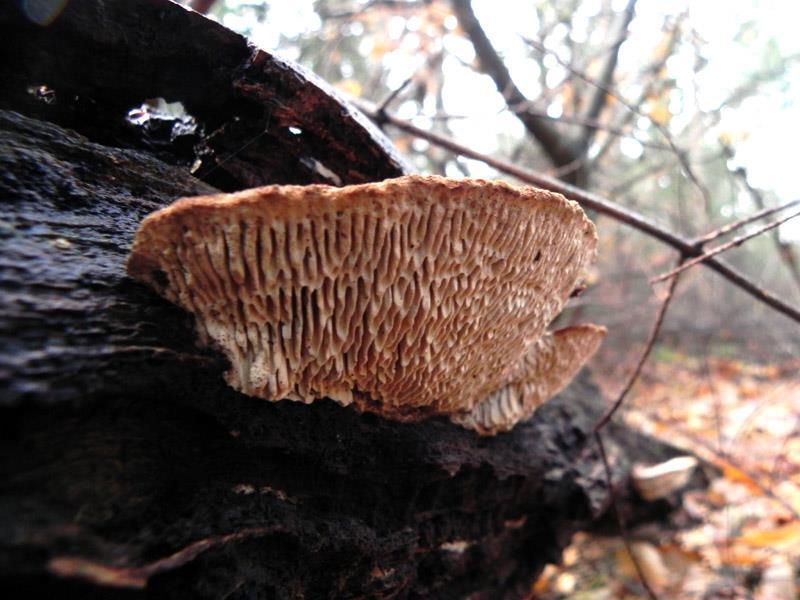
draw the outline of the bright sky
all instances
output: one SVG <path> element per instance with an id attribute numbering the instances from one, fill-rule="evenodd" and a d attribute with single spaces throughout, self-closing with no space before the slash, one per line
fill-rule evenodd
<path id="1" fill-rule="evenodd" d="M 698 86 L 703 92 L 701 98 L 710 106 L 716 105 L 722 95 L 741 81 L 742 74 L 760 67 L 763 54 L 759 52 L 769 37 L 774 37 L 783 56 L 800 53 L 800 38 L 797 34 L 797 24 L 800 20 L 800 3 L 789 0 L 779 1 L 728 0 L 725 5 L 726 18 L 720 19 L 719 4 L 712 2 L 691 2 L 691 19 L 707 41 L 709 63 Z M 737 163 L 747 168 L 752 182 L 756 187 L 774 190 L 785 202 L 800 195 L 800 179 L 797 175 L 796 153 L 790 145 L 787 137 L 800 130 L 800 70 L 796 65 L 784 79 L 785 91 L 775 85 L 765 88 L 765 92 L 744 102 L 736 111 L 723 111 L 721 128 L 729 130 L 747 132 L 749 137 L 737 146 Z M 751 51 L 731 41 L 741 23 L 751 19 L 757 21 L 758 38 L 753 39 Z"/>

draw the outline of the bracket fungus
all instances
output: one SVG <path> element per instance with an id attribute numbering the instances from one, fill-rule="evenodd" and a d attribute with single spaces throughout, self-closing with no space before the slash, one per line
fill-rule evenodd
<path id="1" fill-rule="evenodd" d="M 587 324 L 550 333 L 545 329 L 562 308 L 596 251 L 596 229 L 578 205 L 563 196 L 531 187 L 514 187 L 503 182 L 409 175 L 377 183 L 336 188 L 322 185 L 264 187 L 231 194 L 182 199 L 146 218 L 138 230 L 128 262 L 128 272 L 195 316 L 201 342 L 218 346 L 232 363 L 225 380 L 243 394 L 271 400 L 289 399 L 308 403 L 323 397 L 395 420 L 414 421 L 441 414 L 484 435 L 507 430 L 564 387 L 599 345 L 605 329 Z"/>

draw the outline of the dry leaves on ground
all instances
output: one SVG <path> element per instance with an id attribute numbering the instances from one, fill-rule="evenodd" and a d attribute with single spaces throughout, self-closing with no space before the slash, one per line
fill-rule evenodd
<path id="1" fill-rule="evenodd" d="M 775 366 L 756 366 L 730 360 L 695 360 L 680 356 L 680 360 L 650 364 L 631 396 L 623 418 L 632 426 L 682 448 L 717 467 L 720 474 L 706 490 L 685 493 L 682 510 L 692 524 L 688 526 L 670 522 L 644 526 L 631 532 L 634 550 L 651 586 L 664 598 L 752 598 L 756 600 L 797 600 L 800 596 L 800 375 L 800 361 Z M 644 597 L 642 587 L 620 539 L 581 534 L 576 536 L 564 555 L 561 567 L 550 566 L 533 588 L 531 597 L 546 600 L 565 597 L 592 600 Z M 613 387 L 600 382 L 609 397 L 613 397 Z"/>

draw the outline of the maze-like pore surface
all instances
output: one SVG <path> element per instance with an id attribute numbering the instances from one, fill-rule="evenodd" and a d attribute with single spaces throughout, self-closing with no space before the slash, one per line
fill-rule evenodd
<path id="1" fill-rule="evenodd" d="M 275 400 L 287 398 L 307 402 L 326 397 L 395 419 L 412 420 L 431 415 L 465 413 L 513 380 L 519 360 L 536 344 L 550 321 L 558 314 L 596 250 L 595 228 L 578 206 L 559 195 L 528 187 L 516 188 L 501 182 L 410 176 L 378 183 L 338 188 L 323 186 L 271 186 L 233 194 L 184 199 L 150 216 L 140 225 L 129 261 L 128 272 L 195 315 L 201 340 L 219 346 L 230 359 L 229 384 L 246 395 Z"/>

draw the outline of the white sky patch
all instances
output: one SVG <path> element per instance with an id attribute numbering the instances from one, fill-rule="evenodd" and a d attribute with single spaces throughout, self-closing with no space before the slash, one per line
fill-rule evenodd
<path id="1" fill-rule="evenodd" d="M 476 59 L 473 45 L 464 37 L 451 34 L 446 34 L 443 39 L 443 45 L 448 54 L 452 54 L 453 55 L 466 64 L 470 64 Z"/>
<path id="2" fill-rule="evenodd" d="M 488 76 L 476 74 L 471 70 L 452 57 L 446 56 L 443 62 L 443 68 L 445 72 L 445 81 L 442 93 L 443 100 L 446 112 L 455 115 L 472 115 L 480 117 L 502 110 L 505 106 L 505 102 L 497 90 L 493 82 Z"/>
<path id="3" fill-rule="evenodd" d="M 500 2 L 496 0 L 474 0 L 473 5 L 474 11 L 487 34 L 491 38 L 495 48 L 504 53 L 519 47 L 522 42 L 520 34 L 530 35 L 538 29 L 538 17 L 534 7 L 535 3 L 528 0 L 504 0 Z"/>
<path id="4" fill-rule="evenodd" d="M 294 37 L 317 30 L 321 24 L 319 17 L 314 10 L 314 0 L 294 0 L 290 2 L 272 2 L 269 6 L 266 19 L 262 22 L 255 22 L 246 10 L 240 18 L 228 11 L 223 20 L 224 25 L 235 31 L 250 31 L 249 39 L 256 45 L 266 50 L 275 50 L 279 48 L 281 40 L 281 34 L 288 37 Z M 226 0 L 227 4 L 231 9 L 254 4 L 251 0 Z M 280 55 L 288 58 L 285 52 Z"/>
<path id="5" fill-rule="evenodd" d="M 581 44 L 588 41 L 592 30 L 592 20 L 602 9 L 602 5 L 601 0 L 584 0 L 577 9 L 573 17 L 573 26 L 570 34 L 571 40 L 577 44 Z"/>
<path id="6" fill-rule="evenodd" d="M 629 137 L 622 137 L 619 141 L 620 151 L 629 158 L 635 160 L 642 156 L 644 149 L 641 143 L 634 139 Z"/>
<path id="7" fill-rule="evenodd" d="M 399 15 L 391 16 L 387 22 L 386 33 L 392 40 L 399 40 L 405 31 L 406 25 L 405 19 Z"/>
<path id="8" fill-rule="evenodd" d="M 800 197 L 800 181 L 797 154 L 793 149 L 795 133 L 800 131 L 800 114 L 796 101 L 790 106 L 783 107 L 774 96 L 764 95 L 743 103 L 739 110 L 724 111 L 720 127 L 732 131 L 745 131 L 749 135 L 746 140 L 737 144 L 737 152 L 732 165 L 746 168 L 749 182 L 758 189 L 774 192 L 781 203 Z M 787 241 L 800 242 L 800 219 L 795 219 L 780 227 L 780 236 Z"/>
<path id="9" fill-rule="evenodd" d="M 726 6 L 727 19 L 719 19 L 710 3 L 693 3 L 691 18 L 708 42 L 709 63 L 698 86 L 702 92 L 699 96 L 707 108 L 715 106 L 746 79 L 747 75 L 776 65 L 770 63 L 769 46 L 772 42 L 783 55 L 800 52 L 800 37 L 796 32 L 796 25 L 800 20 L 800 2 L 788 2 L 735 0 Z M 795 64 L 778 82 L 762 85 L 758 94 L 727 110 L 722 111 L 718 131 L 737 138 L 734 165 L 746 168 L 750 182 L 754 187 L 774 193 L 781 203 L 800 197 L 800 179 L 797 175 L 798 166 L 793 144 L 794 132 L 800 131 L 800 68 Z M 800 243 L 800 219 L 795 219 L 780 227 L 781 238 Z M 752 29 L 745 31 L 738 42 L 732 39 L 746 20 L 754 21 Z"/>
<path id="10" fill-rule="evenodd" d="M 551 117 L 555 119 L 560 118 L 563 114 L 563 107 L 562 103 L 556 100 L 548 105 L 546 110 L 546 114 Z"/>
<path id="11" fill-rule="evenodd" d="M 539 68 L 535 61 L 528 57 L 528 46 L 525 41 L 525 37 L 534 37 L 538 27 L 538 17 L 534 8 L 534 3 L 527 0 L 504 0 L 500 9 L 497 0 L 474 0 L 473 5 L 474 11 L 495 48 L 504 59 L 513 79 L 522 92 L 530 98 L 535 98 L 542 93 L 538 82 Z"/>
<path id="12" fill-rule="evenodd" d="M 452 115 L 477 117 L 464 119 L 450 119 L 449 125 L 454 137 L 472 149 L 484 153 L 493 154 L 498 151 L 497 132 L 504 132 L 520 138 L 524 135 L 524 129 L 519 120 L 506 109 L 505 103 L 489 76 L 476 74 L 453 57 L 446 57 L 443 64 L 445 75 L 445 83 L 442 94 L 445 113 Z"/>
<path id="13" fill-rule="evenodd" d="M 800 52 L 800 38 L 797 34 L 797 24 L 800 20 L 800 2 L 780 2 L 776 0 L 729 0 L 724 3 L 724 19 L 721 15 L 719 2 L 639 3 L 628 40 L 623 46 L 620 56 L 620 70 L 635 75 L 648 58 L 654 46 L 653 32 L 661 30 L 668 9 L 674 15 L 689 6 L 689 21 L 703 42 L 702 52 L 707 64 L 698 74 L 694 73 L 694 55 L 690 48 L 685 48 L 667 61 L 668 75 L 676 80 L 677 90 L 670 97 L 669 107 L 673 115 L 671 126 L 677 131 L 688 123 L 696 99 L 702 110 L 714 110 L 752 75 L 769 67 L 769 44 L 776 44 L 775 50 L 784 55 Z M 800 130 L 800 68 L 794 67 L 775 83 L 763 85 L 756 94 L 739 105 L 722 111 L 720 122 L 713 135 L 725 134 L 733 138 L 736 151 L 734 165 L 746 167 L 751 184 L 765 191 L 774 192 L 780 202 L 800 197 L 800 177 L 796 177 L 797 167 L 796 153 L 790 150 L 792 133 Z M 781 227 L 781 237 L 800 242 L 800 218 Z M 622 88 L 630 100 L 638 96 L 637 90 Z M 744 202 L 744 214 L 753 209 L 749 196 Z M 638 127 L 647 128 L 646 120 L 638 119 Z M 620 149 L 630 157 L 633 146 Z M 752 28 L 742 28 L 746 22 L 752 22 Z"/>
<path id="14" fill-rule="evenodd" d="M 386 84 L 389 89 L 397 89 L 401 86 L 411 77 L 420 70 L 424 64 L 425 58 L 422 54 L 417 54 L 412 60 L 405 51 L 398 50 L 394 50 L 385 54 L 381 59 L 387 70 Z"/>
<path id="15" fill-rule="evenodd" d="M 528 98 L 536 98 L 540 96 L 543 90 L 539 82 L 540 72 L 540 66 L 535 60 L 526 56 L 514 56 L 507 59 L 506 63 L 511 73 L 521 92 Z"/>
<path id="16" fill-rule="evenodd" d="M 483 162 L 464 158 L 459 158 L 458 160 L 467 167 L 471 176 L 478 178 L 491 179 L 497 176 L 496 172 L 490 167 Z M 458 170 L 456 174 L 452 176 L 456 177 L 461 177 L 464 175 Z"/>
<path id="17" fill-rule="evenodd" d="M 773 191 L 786 200 L 800 196 L 800 177 L 798 177 L 798 154 L 793 148 L 794 139 L 800 128 L 800 113 L 795 106 L 781 110 L 780 102 L 772 102 L 769 97 L 760 97 L 744 102 L 738 110 L 724 111 L 720 127 L 736 133 L 741 132 L 749 137 L 737 145 L 738 149 L 734 163 L 747 169 L 750 181 L 756 187 Z M 781 113 L 781 119 L 773 118 L 776 111 Z"/>

